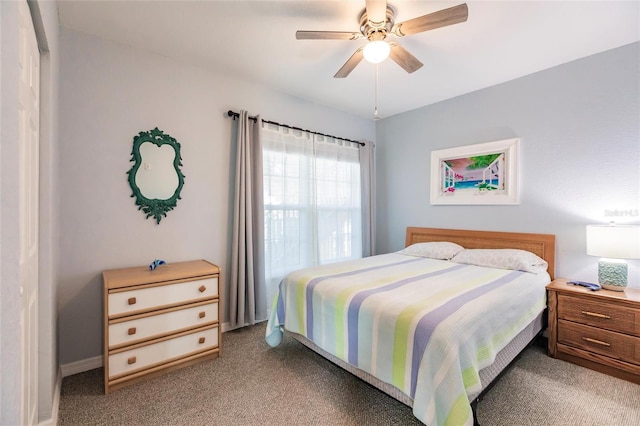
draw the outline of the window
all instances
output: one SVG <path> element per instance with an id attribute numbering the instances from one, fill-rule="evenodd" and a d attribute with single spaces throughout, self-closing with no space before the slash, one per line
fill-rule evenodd
<path id="1" fill-rule="evenodd" d="M 361 194 L 358 147 L 350 142 L 265 124 L 262 132 L 263 156 L 265 227 L 265 278 L 268 304 L 272 302 L 280 281 L 289 272 L 306 267 L 362 257 Z"/>

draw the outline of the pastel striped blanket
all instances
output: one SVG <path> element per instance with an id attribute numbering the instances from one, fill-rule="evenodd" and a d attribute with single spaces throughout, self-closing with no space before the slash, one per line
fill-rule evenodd
<path id="1" fill-rule="evenodd" d="M 281 282 L 267 326 L 266 340 L 272 347 L 281 343 L 283 329 L 303 335 L 326 351 L 396 387 L 413 399 L 413 413 L 421 421 L 431 426 L 473 424 L 469 397 L 482 389 L 478 372 L 493 362 L 497 353 L 545 308 L 546 300 L 545 285 L 550 282 L 549 275 L 481 267 L 391 253 L 367 258 L 310 268 L 291 273 Z"/>

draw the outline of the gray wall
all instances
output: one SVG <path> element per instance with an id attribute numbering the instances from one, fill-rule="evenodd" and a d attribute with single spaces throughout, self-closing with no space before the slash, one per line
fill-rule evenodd
<path id="1" fill-rule="evenodd" d="M 486 89 L 382 120 L 377 123 L 377 245 L 379 253 L 397 250 L 403 246 L 405 227 L 417 226 L 544 233 L 556 234 L 556 276 L 597 282 L 597 258 L 585 255 L 585 224 L 606 223 L 612 218 L 605 215 L 605 210 L 638 210 L 640 206 L 640 136 L 639 132 L 640 100 L 640 43 L 636 43 L 572 62 Z M 521 138 L 521 203 L 514 206 L 446 206 L 429 204 L 430 151 L 515 137 Z M 640 287 L 639 261 L 629 261 L 629 280 L 631 285 Z M 639 217 L 613 217 L 617 222 L 638 223 Z"/>
<path id="2" fill-rule="evenodd" d="M 19 222 L 17 169 L 18 163 L 18 114 L 17 110 L 18 66 L 17 2 L 0 2 L 1 94 L 0 134 L 1 138 L 0 171 L 1 182 L 0 191 L 2 202 L 0 206 L 0 280 L 2 284 L 0 308 L 0 375 L 0 424 L 18 424 L 20 420 L 20 376 L 21 372 L 20 329 L 20 308 L 18 259 L 19 253 Z M 40 199 L 39 270 L 38 377 L 38 418 L 40 422 L 51 419 L 58 371 L 56 326 L 57 312 L 55 280 L 55 236 L 57 231 L 55 212 L 55 179 L 58 113 L 59 42 L 57 5 L 53 2 L 29 1 L 41 53 L 40 184 L 41 195 Z"/>
<path id="3" fill-rule="evenodd" d="M 232 76 L 216 74 L 150 53 L 81 34 L 62 30 L 59 203 L 60 214 L 59 307 L 59 360 L 63 364 L 98 356 L 102 353 L 102 290 L 101 273 L 104 269 L 147 265 L 156 257 L 171 262 L 204 258 L 221 265 L 226 288 L 228 282 L 232 190 L 230 179 L 233 171 L 232 120 L 226 117 L 226 111 L 245 109 L 264 118 L 353 139 L 373 140 L 375 133 L 373 121 L 352 116 L 272 91 L 254 82 L 243 81 Z M 177 139 L 182 144 L 185 184 L 177 208 L 157 225 L 136 209 L 127 180 L 133 136 L 156 126 Z"/>

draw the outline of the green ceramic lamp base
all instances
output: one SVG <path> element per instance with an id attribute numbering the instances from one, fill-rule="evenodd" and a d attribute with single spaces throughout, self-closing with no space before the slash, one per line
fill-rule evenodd
<path id="1" fill-rule="evenodd" d="M 627 264 L 624 260 L 610 259 L 600 259 L 598 265 L 598 280 L 601 286 L 606 289 L 616 291 L 624 291 L 627 285 Z"/>

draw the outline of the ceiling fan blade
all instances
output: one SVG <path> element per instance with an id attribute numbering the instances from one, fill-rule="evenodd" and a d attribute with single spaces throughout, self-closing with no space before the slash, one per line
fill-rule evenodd
<path id="1" fill-rule="evenodd" d="M 362 61 L 363 57 L 363 49 L 362 47 L 357 50 L 354 53 L 338 71 L 334 76 L 334 78 L 343 78 L 347 77 L 356 66 Z"/>
<path id="2" fill-rule="evenodd" d="M 300 40 L 304 39 L 315 40 L 327 39 L 330 40 L 355 40 L 363 37 L 362 33 L 356 32 L 350 32 L 328 31 L 296 31 L 296 39 Z"/>
<path id="3" fill-rule="evenodd" d="M 399 65 L 406 71 L 409 73 L 412 73 L 422 67 L 423 65 L 420 61 L 400 45 L 394 42 L 390 43 L 391 49 L 389 55 L 390 58 Z"/>
<path id="4" fill-rule="evenodd" d="M 385 25 L 386 20 L 387 6 L 387 0 L 366 0 L 366 12 L 368 20 L 372 23 L 374 27 L 380 26 L 381 27 Z"/>
<path id="5" fill-rule="evenodd" d="M 391 32 L 399 37 L 418 33 L 467 21 L 468 15 L 468 8 L 466 3 L 419 17 L 411 19 L 395 25 Z"/>

